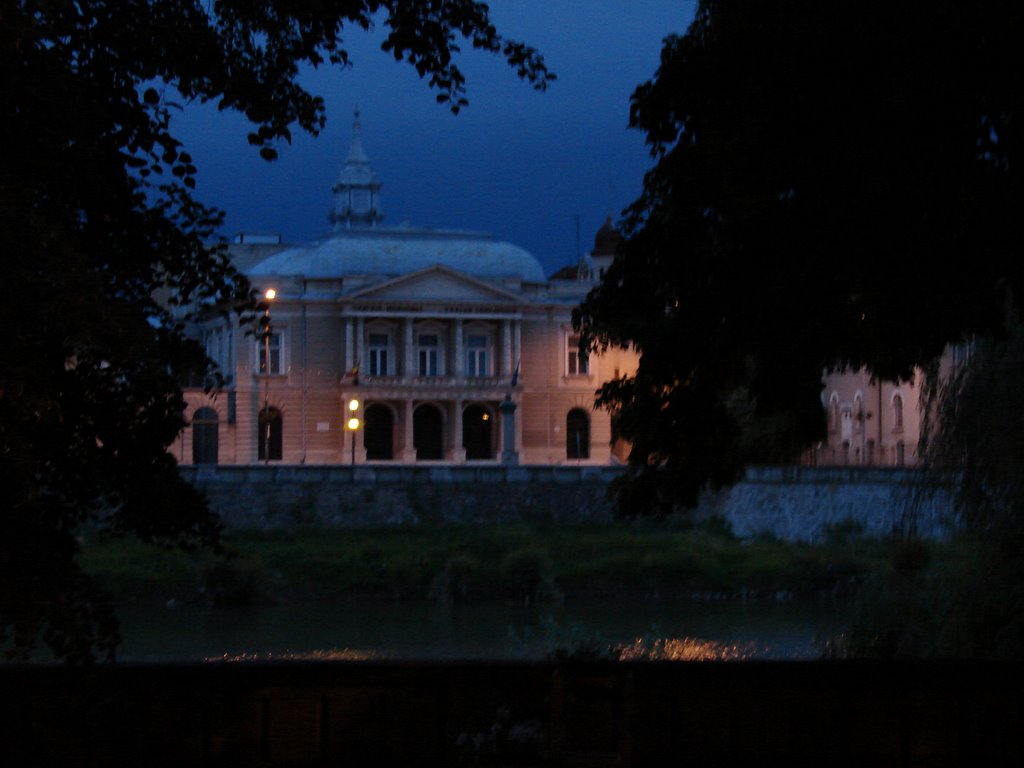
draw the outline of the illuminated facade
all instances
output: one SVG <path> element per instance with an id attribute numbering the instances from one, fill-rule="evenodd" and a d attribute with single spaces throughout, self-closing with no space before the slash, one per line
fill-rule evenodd
<path id="1" fill-rule="evenodd" d="M 827 439 L 809 454 L 808 458 L 813 463 L 828 465 L 911 466 L 918 464 L 917 448 L 921 424 L 920 403 L 920 375 L 907 382 L 877 381 L 864 370 L 831 374 L 825 377 L 823 396 L 827 421 Z"/>
<path id="2" fill-rule="evenodd" d="M 922 426 L 922 371 L 917 370 L 910 381 L 877 381 L 864 370 L 828 374 L 824 377 L 823 400 L 827 421 L 827 439 L 806 454 L 806 462 L 822 465 L 857 466 L 915 466 L 919 463 L 918 447 Z M 950 345 L 939 360 L 938 374 L 940 378 L 947 376 L 952 369 L 965 361 L 970 353 L 970 345 Z"/>
<path id="3" fill-rule="evenodd" d="M 610 235 L 605 225 L 593 252 L 578 265 L 547 278 L 536 258 L 521 248 L 474 233 L 382 227 L 381 186 L 362 146 L 357 114 L 350 151 L 334 189 L 333 233 L 311 244 L 287 245 L 270 238 L 238 237 L 232 248 L 233 259 L 257 289 L 277 291 L 269 309 L 270 333 L 259 337 L 215 319 L 194 328 L 227 381 L 217 393 L 186 388 L 189 426 L 172 449 L 182 464 L 429 462 L 451 463 L 608 464 L 624 459 L 624 449 L 614 443 L 609 413 L 594 409 L 594 394 L 602 382 L 635 369 L 636 359 L 630 352 L 614 351 L 597 358 L 581 354 L 571 327 L 571 311 L 594 285 Z M 347 428 L 351 418 L 359 419 L 357 430 Z"/>

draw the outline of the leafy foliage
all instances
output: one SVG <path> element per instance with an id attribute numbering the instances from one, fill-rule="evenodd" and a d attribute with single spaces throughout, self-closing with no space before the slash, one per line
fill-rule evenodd
<path id="1" fill-rule="evenodd" d="M 976 339 L 967 347 L 964 359 L 946 370 L 932 371 L 928 381 L 926 423 L 922 454 L 926 468 L 935 474 L 936 484 L 946 478 L 953 478 L 956 506 L 962 525 L 976 534 L 1013 534 L 1024 538 L 1024 438 L 1024 413 L 1019 402 L 1024 383 L 1024 326 L 1011 319 L 1005 337 L 998 339 Z"/>
<path id="2" fill-rule="evenodd" d="M 1023 58 L 1021 9 L 990 1 L 900 4 L 873 15 L 857 4 L 790 0 L 768 3 L 704 0 L 686 34 L 666 38 L 657 75 L 634 91 L 630 125 L 645 132 L 656 163 L 646 176 L 643 194 L 624 214 L 625 241 L 601 286 L 593 291 L 573 318 L 589 347 L 633 346 L 642 354 L 637 374 L 608 383 L 599 393 L 600 405 L 619 412 L 619 433 L 633 444 L 628 475 L 619 488 L 619 511 L 638 515 L 694 504 L 703 487 L 727 485 L 747 462 L 790 460 L 825 433 L 820 397 L 822 371 L 831 368 L 866 366 L 881 378 L 906 378 L 950 343 L 973 333 L 998 333 L 1008 295 L 1021 295 L 1019 145 Z"/>
<path id="3" fill-rule="evenodd" d="M 952 486 L 959 525 L 954 544 L 959 557 L 937 582 L 920 583 L 916 599 L 940 604 L 942 609 L 934 612 L 936 628 L 935 654 L 990 658 L 1019 659 L 1024 651 L 1024 524 L 1024 416 L 1019 401 L 1024 382 L 1024 329 L 1019 321 L 1010 318 L 1003 338 L 976 339 L 968 349 L 969 355 L 949 370 L 932 371 L 922 452 L 926 469 L 933 474 L 935 486 Z"/>
<path id="4" fill-rule="evenodd" d="M 0 643 L 25 659 L 40 636 L 59 657 L 88 661 L 97 649 L 111 657 L 118 642 L 116 624 L 98 592 L 78 568 L 76 531 L 86 524 L 164 544 L 218 546 L 219 524 L 198 492 L 181 480 L 167 448 L 184 426 L 180 379 L 210 372 L 203 349 L 182 335 L 184 324 L 198 311 L 238 312 L 247 322 L 259 308 L 247 282 L 230 264 L 223 246 L 207 247 L 223 216 L 192 197 L 197 169 L 172 129 L 177 97 L 242 112 L 254 126 L 248 141 L 269 161 L 295 126 L 315 134 L 325 125 L 324 102 L 296 80 L 301 65 L 349 65 L 341 34 L 351 28 L 367 30 L 378 18 L 388 28 L 384 51 L 413 65 L 454 113 L 466 105 L 464 77 L 455 62 L 459 40 L 503 56 L 520 75 L 542 90 L 552 78 L 536 50 L 498 35 L 483 4 L 467 0 L 272 0 L 265 2 L 174 0 L 0 0 L 0 144 L 6 151 L 0 174 L 0 228 L 6 245 L 0 261 L 0 323 L 7 333 L 0 363 L 0 481 L 4 490 L 0 523 Z"/>

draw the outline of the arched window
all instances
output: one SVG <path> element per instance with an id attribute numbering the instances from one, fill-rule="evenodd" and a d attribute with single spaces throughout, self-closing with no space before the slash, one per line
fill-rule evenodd
<path id="1" fill-rule="evenodd" d="M 847 444 L 851 441 L 853 432 L 853 413 L 850 406 L 847 404 L 840 407 L 840 411 L 841 427 L 840 431 L 842 440 Z"/>
<path id="2" fill-rule="evenodd" d="M 830 433 L 835 433 L 839 431 L 840 425 L 840 416 L 838 396 L 836 393 L 833 393 L 830 399 L 828 415 L 829 422 L 828 425 Z"/>
<path id="3" fill-rule="evenodd" d="M 387 406 L 380 404 L 375 404 L 366 407 L 364 414 L 365 421 L 364 434 L 364 446 L 366 450 L 366 457 L 368 461 L 393 459 L 393 434 L 394 418 L 392 412 Z"/>
<path id="4" fill-rule="evenodd" d="M 413 441 L 417 460 L 443 460 L 443 419 L 440 410 L 435 406 L 427 404 L 422 404 L 415 409 L 413 416 Z"/>
<path id="5" fill-rule="evenodd" d="M 893 426 L 893 431 L 900 431 L 904 428 L 903 413 L 903 399 L 901 394 L 897 392 L 892 396 Z"/>
<path id="6" fill-rule="evenodd" d="M 216 465 L 218 461 L 218 430 L 219 426 L 217 411 L 210 407 L 203 407 L 196 410 L 192 419 L 192 463 L 199 465 Z"/>
<path id="7" fill-rule="evenodd" d="M 566 455 L 568 459 L 587 459 L 590 455 L 589 417 L 586 411 L 580 408 L 576 408 L 569 411 L 566 420 Z"/>
<path id="8" fill-rule="evenodd" d="M 269 407 L 261 410 L 259 414 L 257 439 L 258 445 L 258 459 L 262 461 L 282 459 L 282 442 L 283 420 L 281 412 L 277 408 Z"/>
<path id="9" fill-rule="evenodd" d="M 494 458 L 492 435 L 493 416 L 483 405 L 469 405 L 463 412 L 463 431 L 462 438 L 467 460 L 485 460 Z"/>
<path id="10" fill-rule="evenodd" d="M 853 426 L 855 432 L 859 433 L 863 431 L 865 424 L 865 414 L 864 410 L 863 399 L 859 392 L 855 397 L 854 401 L 853 416 L 854 423 Z"/>

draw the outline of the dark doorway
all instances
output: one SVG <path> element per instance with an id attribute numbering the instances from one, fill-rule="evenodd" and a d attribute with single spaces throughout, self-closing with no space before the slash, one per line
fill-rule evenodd
<path id="1" fill-rule="evenodd" d="M 494 458 L 493 451 L 492 432 L 493 416 L 483 405 L 470 405 L 463 412 L 462 442 L 466 452 L 466 460 L 484 460 Z"/>
<path id="2" fill-rule="evenodd" d="M 413 417 L 414 447 L 416 451 L 416 457 L 418 461 L 443 459 L 443 421 L 441 413 L 438 408 L 432 405 L 422 404 L 415 409 Z"/>
<path id="3" fill-rule="evenodd" d="M 393 459 L 393 433 L 394 419 L 391 411 L 386 405 L 376 404 L 366 407 L 365 415 L 364 446 L 366 450 L 366 459 L 369 461 Z"/>
<path id="4" fill-rule="evenodd" d="M 569 411 L 566 421 L 567 459 L 589 459 L 590 438 L 589 431 L 589 416 L 583 409 L 577 408 Z"/>
<path id="5" fill-rule="evenodd" d="M 216 465 L 218 461 L 218 413 L 211 407 L 202 407 L 195 411 L 192 420 L 192 463 L 199 465 Z"/>
<path id="6" fill-rule="evenodd" d="M 271 407 L 262 409 L 259 414 L 258 425 L 258 460 L 282 460 L 282 438 L 283 420 L 281 412 L 275 408 Z"/>

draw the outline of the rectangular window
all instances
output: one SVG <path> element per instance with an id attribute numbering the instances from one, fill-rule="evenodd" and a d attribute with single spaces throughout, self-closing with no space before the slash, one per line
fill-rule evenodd
<path id="1" fill-rule="evenodd" d="M 221 335 L 220 331 L 209 331 L 205 333 L 204 345 L 206 354 L 220 369 L 223 365 L 221 351 Z"/>
<path id="2" fill-rule="evenodd" d="M 418 336 L 418 372 L 420 376 L 439 376 L 439 337 L 435 334 L 422 334 Z"/>
<path id="3" fill-rule="evenodd" d="M 282 338 L 280 333 L 270 333 L 264 339 L 260 339 L 257 343 L 258 357 L 258 372 L 262 374 L 279 375 L 283 372 L 282 363 Z"/>
<path id="4" fill-rule="evenodd" d="M 229 384 L 233 383 L 235 368 L 235 362 L 233 336 L 233 331 L 227 330 L 225 337 L 225 364 L 224 375 L 225 383 Z"/>
<path id="5" fill-rule="evenodd" d="M 577 335 L 572 335 L 567 337 L 567 365 L 566 370 L 568 375 L 585 375 L 589 374 L 589 359 L 587 354 L 580 351 L 579 343 L 581 338 Z"/>
<path id="6" fill-rule="evenodd" d="M 484 377 L 489 375 L 487 353 L 488 339 L 486 335 L 469 335 L 466 340 L 466 363 L 465 376 L 470 377 Z"/>
<path id="7" fill-rule="evenodd" d="M 224 385 L 230 385 L 233 380 L 233 368 L 232 339 L 231 332 L 218 329 L 206 332 L 204 341 L 206 354 L 216 365 Z M 213 382 L 212 378 L 207 382 Z"/>
<path id="8" fill-rule="evenodd" d="M 385 376 L 390 375 L 389 362 L 389 338 L 388 334 L 381 334 L 371 333 L 368 338 L 369 344 L 369 374 L 372 376 Z"/>

